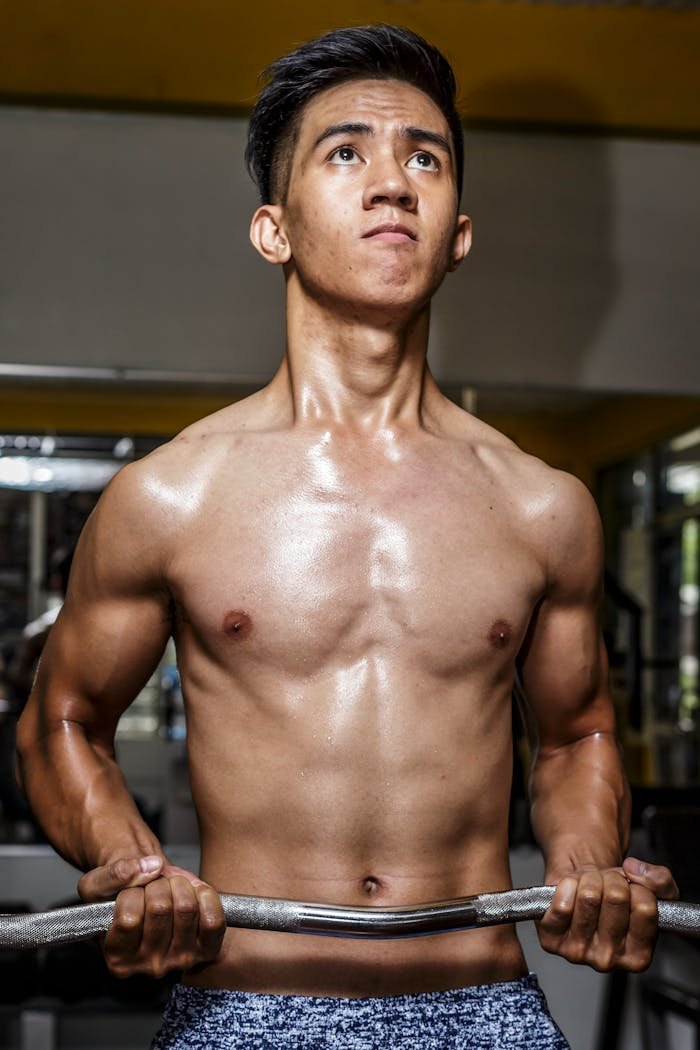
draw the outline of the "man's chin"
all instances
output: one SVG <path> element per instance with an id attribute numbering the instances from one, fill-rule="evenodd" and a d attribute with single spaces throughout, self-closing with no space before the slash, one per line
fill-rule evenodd
<path id="1" fill-rule="evenodd" d="M 415 281 L 415 275 L 382 269 L 374 272 L 366 271 L 358 281 L 345 284 L 341 287 L 327 287 L 308 285 L 306 291 L 310 298 L 331 311 L 346 319 L 350 318 L 360 323 L 365 319 L 374 323 L 383 318 L 390 323 L 409 321 L 425 309 L 438 286 L 435 282 Z"/>
<path id="2" fill-rule="evenodd" d="M 364 294 L 358 295 L 356 302 L 358 306 L 363 306 L 368 310 L 384 311 L 388 313 L 398 313 L 411 317 L 422 311 L 429 303 L 437 288 L 433 285 L 412 286 L 409 284 L 396 281 L 383 281 L 379 279 L 370 289 L 364 289 Z"/>
<path id="3" fill-rule="evenodd" d="M 430 294 L 426 293 L 420 297 L 402 295 L 399 290 L 384 289 L 375 291 L 375 294 L 347 300 L 342 311 L 344 315 L 359 324 L 365 323 L 382 327 L 401 328 L 411 323 L 429 307 Z"/>
<path id="4" fill-rule="evenodd" d="M 360 301 L 370 304 L 403 305 L 408 306 L 422 303 L 434 293 L 436 284 L 427 280 L 424 275 L 417 276 L 415 272 L 407 268 L 391 267 L 367 269 L 354 287 L 348 287 L 348 294 Z"/>

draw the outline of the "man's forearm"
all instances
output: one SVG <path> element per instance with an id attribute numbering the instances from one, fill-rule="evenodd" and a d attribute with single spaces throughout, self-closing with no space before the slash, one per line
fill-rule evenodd
<path id="1" fill-rule="evenodd" d="M 39 814 L 42 827 L 50 842 L 66 860 L 85 871 L 122 857 L 162 854 L 161 846 L 140 815 L 114 758 L 89 740 L 83 727 L 75 722 L 61 721 L 42 737 L 20 733 L 18 771 L 20 783 L 34 812 Z"/>
<path id="2" fill-rule="evenodd" d="M 620 865 L 627 847 L 629 835 L 630 805 L 629 789 L 616 739 L 612 733 L 595 733 L 562 746 L 538 752 L 533 768 L 530 785 L 532 826 L 544 854 L 547 877 L 555 877 L 588 865 L 604 868 Z"/>

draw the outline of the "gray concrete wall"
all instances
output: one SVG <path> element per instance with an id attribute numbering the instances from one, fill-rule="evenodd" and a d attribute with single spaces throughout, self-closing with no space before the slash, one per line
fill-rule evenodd
<path id="1" fill-rule="evenodd" d="M 245 122 L 170 116 L 83 113 L 3 108 L 0 116 L 0 363 L 221 373 L 234 380 L 266 380 L 274 370 L 283 346 L 282 277 L 257 258 L 247 240 L 247 227 L 256 199 L 242 164 Z M 700 357 L 696 348 L 699 319 L 697 245 L 700 240 L 700 144 L 484 131 L 468 134 L 465 206 L 476 223 L 474 251 L 460 271 L 448 278 L 436 301 L 430 361 L 440 380 L 461 383 L 700 393 Z"/>

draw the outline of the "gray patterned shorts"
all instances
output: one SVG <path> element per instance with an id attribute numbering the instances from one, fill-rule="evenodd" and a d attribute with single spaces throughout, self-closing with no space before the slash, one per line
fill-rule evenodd
<path id="1" fill-rule="evenodd" d="M 332 1050 L 559 1050 L 570 1050 L 567 1042 L 550 1014 L 534 973 L 514 981 L 467 987 L 453 990 L 374 998 L 345 998 L 263 994 L 175 985 L 165 1011 L 163 1025 L 153 1042 L 152 1050 Z"/>

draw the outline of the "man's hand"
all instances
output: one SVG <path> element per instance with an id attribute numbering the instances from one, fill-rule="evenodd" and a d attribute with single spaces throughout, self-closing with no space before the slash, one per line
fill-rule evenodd
<path id="1" fill-rule="evenodd" d="M 83 901 L 98 901 L 116 898 L 114 918 L 104 939 L 103 948 L 109 969 L 118 978 L 140 973 L 159 978 L 172 969 L 188 970 L 197 964 L 214 960 L 219 952 L 225 930 L 225 919 L 219 897 L 215 890 L 192 873 L 170 864 L 162 856 L 153 855 L 143 857 L 121 858 L 86 873 L 79 881 L 78 891 Z"/>
<path id="2" fill-rule="evenodd" d="M 669 869 L 628 857 L 621 866 L 604 870 L 587 867 L 553 880 L 557 886 L 551 905 L 537 926 L 541 945 L 548 952 L 560 955 L 572 963 L 586 963 L 601 973 L 617 968 L 639 973 L 649 967 L 657 935 L 658 899 L 667 900 L 679 898 L 679 891 Z"/>

